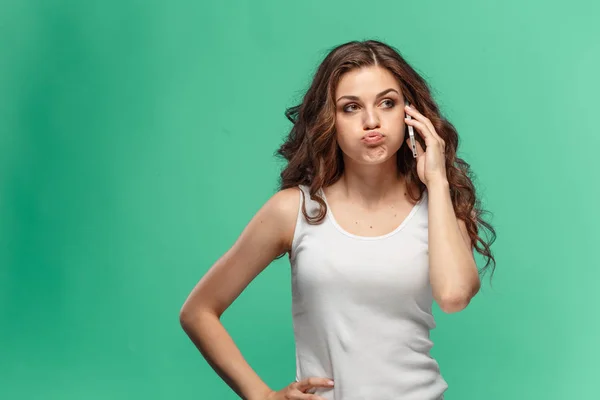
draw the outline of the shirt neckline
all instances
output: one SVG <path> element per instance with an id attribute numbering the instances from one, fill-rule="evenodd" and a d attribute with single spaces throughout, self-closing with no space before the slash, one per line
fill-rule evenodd
<path id="1" fill-rule="evenodd" d="M 426 200 L 427 194 L 427 190 L 424 191 L 421 199 L 414 205 L 409 213 L 399 225 L 393 230 L 385 234 L 377 236 L 363 236 L 350 233 L 340 226 L 334 216 L 330 206 L 326 198 L 323 188 L 320 188 L 320 192 L 325 203 L 327 207 L 326 215 L 338 231 L 347 236 L 355 239 L 367 241 L 379 240 L 387 238 L 399 232 L 407 225 L 409 221 L 414 215 Z"/>

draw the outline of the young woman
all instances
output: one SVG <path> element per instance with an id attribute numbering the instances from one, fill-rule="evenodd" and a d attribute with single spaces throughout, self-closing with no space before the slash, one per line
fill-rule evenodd
<path id="1" fill-rule="evenodd" d="M 495 229 L 481 219 L 481 211 L 467 163 L 457 157 L 458 137 L 454 126 L 442 117 L 425 81 L 409 66 L 396 49 L 378 41 L 351 42 L 335 47 L 322 62 L 301 104 L 287 110 L 286 115 L 294 123 L 288 138 L 277 152 L 289 162 L 281 174 L 280 190 L 267 201 L 249 223 L 231 249 L 218 260 L 194 288 L 180 311 L 181 325 L 216 372 L 244 399 L 257 400 L 311 399 L 346 400 L 441 400 L 447 387 L 436 361 L 430 355 L 430 330 L 436 326 L 431 311 L 434 299 L 446 314 L 463 310 L 480 288 L 480 275 L 495 262 L 489 247 L 495 238 Z M 294 333 L 296 342 L 296 380 L 283 389 L 271 389 L 251 369 L 220 322 L 220 316 L 249 283 L 275 259 L 288 253 L 291 265 Z M 474 249 L 488 259 L 485 267 L 479 271 L 474 258 Z M 490 230 L 493 238 L 487 242 L 479 236 L 480 225 Z M 415 157 L 408 132 L 416 136 Z"/>

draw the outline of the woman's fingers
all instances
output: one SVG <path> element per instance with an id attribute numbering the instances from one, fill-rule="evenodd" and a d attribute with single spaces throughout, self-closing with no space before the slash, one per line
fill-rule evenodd
<path id="1" fill-rule="evenodd" d="M 442 149 L 446 148 L 444 140 L 440 137 L 432 123 L 429 119 L 415 109 L 411 107 L 405 107 L 405 111 L 414 119 L 410 120 L 404 119 L 410 125 L 415 126 L 424 138 L 428 147 L 435 139 L 436 144 L 439 144 Z"/>
<path id="2" fill-rule="evenodd" d="M 320 387 L 329 388 L 333 388 L 333 381 L 328 378 L 314 377 L 310 377 L 300 381 L 296 383 L 294 388 L 297 392 L 292 394 L 294 400 L 327 400 L 317 395 L 313 394 L 313 389 Z"/>
<path id="3" fill-rule="evenodd" d="M 328 378 L 314 377 L 310 377 L 300 381 L 296 384 L 296 388 L 302 392 L 305 392 L 311 388 L 322 387 L 330 388 L 333 387 L 333 381 Z"/>
<path id="4" fill-rule="evenodd" d="M 425 152 L 422 147 L 420 143 L 420 142 L 417 141 L 416 144 L 417 158 L 423 155 Z M 411 146 L 410 141 L 410 139 L 406 139 L 406 143 L 409 147 Z"/>
<path id="5" fill-rule="evenodd" d="M 414 126 L 424 139 L 427 146 L 428 146 L 435 140 L 436 140 L 432 133 L 430 132 L 428 127 L 422 122 L 416 119 L 405 119 L 405 123 Z"/>

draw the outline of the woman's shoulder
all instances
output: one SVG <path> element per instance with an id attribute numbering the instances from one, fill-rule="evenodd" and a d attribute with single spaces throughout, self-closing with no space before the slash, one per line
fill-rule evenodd
<path id="1" fill-rule="evenodd" d="M 279 190 L 270 198 L 266 205 L 269 210 L 269 214 L 278 220 L 280 225 L 281 231 L 284 236 L 283 240 L 290 249 L 296 227 L 297 218 L 301 201 L 300 188 L 301 187 L 295 186 L 288 188 Z"/>
<path id="2" fill-rule="evenodd" d="M 270 205 L 275 213 L 280 217 L 285 218 L 295 217 L 297 213 L 300 201 L 300 194 L 301 188 L 298 186 L 288 188 L 279 190 L 273 195 L 269 201 Z"/>

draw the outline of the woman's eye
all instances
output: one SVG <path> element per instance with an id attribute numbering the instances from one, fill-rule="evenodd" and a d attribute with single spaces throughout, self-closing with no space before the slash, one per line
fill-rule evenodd
<path id="1" fill-rule="evenodd" d="M 354 110 L 349 110 L 349 107 L 357 106 L 354 104 L 350 104 L 348 105 L 345 107 L 344 106 L 344 111 L 347 112 L 352 111 Z"/>
<path id="2" fill-rule="evenodd" d="M 351 107 L 355 107 L 358 105 L 351 103 L 353 104 L 349 104 L 343 108 L 344 113 L 345 112 L 348 112 L 355 111 L 355 108 L 351 108 Z M 391 108 L 394 107 L 395 103 L 395 101 L 390 99 L 386 99 L 382 104 L 388 103 L 386 104 L 388 104 L 387 108 Z"/>

